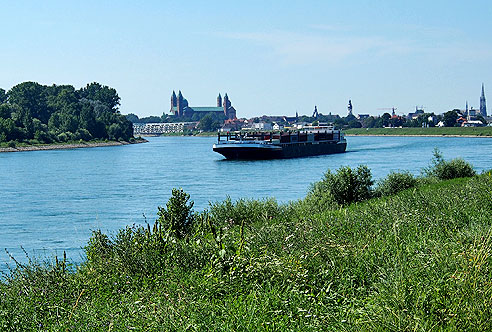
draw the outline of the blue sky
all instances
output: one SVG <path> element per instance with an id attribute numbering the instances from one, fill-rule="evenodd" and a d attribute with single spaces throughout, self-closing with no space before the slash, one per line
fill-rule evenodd
<path id="1" fill-rule="evenodd" d="M 0 50 L 0 86 L 6 90 L 18 83 L 29 80 L 45 84 L 72 84 L 78 88 L 94 81 L 116 88 L 121 98 L 121 112 L 147 116 L 168 112 L 171 91 L 180 89 L 191 105 L 200 106 L 214 105 L 217 94 L 227 92 L 240 117 L 249 117 L 267 114 L 276 115 L 311 114 L 315 104 L 321 113 L 346 115 L 346 103 L 352 98 L 355 113 L 379 114 L 378 108 L 397 107 L 397 113 L 409 113 L 418 105 L 423 105 L 427 111 L 439 113 L 458 107 L 464 108 L 466 99 L 475 108 L 479 107 L 481 84 L 485 84 L 485 96 L 492 98 L 492 2 L 486 1 L 179 1 L 25 1 L 19 0 L 0 4 L 0 27 L 2 34 Z"/>

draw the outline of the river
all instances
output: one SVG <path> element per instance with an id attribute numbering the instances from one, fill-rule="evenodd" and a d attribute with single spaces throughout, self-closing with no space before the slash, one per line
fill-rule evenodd
<path id="1" fill-rule="evenodd" d="M 65 150 L 39 151 L 0 154 L 0 270 L 5 271 L 5 263 L 10 261 L 4 247 L 21 262 L 26 261 L 21 245 L 31 257 L 51 258 L 56 254 L 61 256 L 64 250 L 71 261 L 80 262 L 83 258 L 83 246 L 87 243 L 92 230 L 99 229 L 112 234 L 126 225 L 154 222 L 158 206 L 164 206 L 173 188 L 181 187 L 190 194 L 197 210 L 204 210 L 210 202 L 222 200 L 229 195 L 232 199 L 274 197 L 281 202 L 286 202 L 304 197 L 311 183 L 319 180 L 327 169 L 335 170 L 344 164 L 355 168 L 359 163 L 369 166 L 375 179 L 383 177 L 391 171 L 407 170 L 417 175 L 425 167 L 429 165 L 434 148 L 438 148 L 446 159 L 461 157 L 474 165 L 478 172 L 492 168 L 492 138 L 410 137 L 347 137 L 348 146 L 347 153 L 286 160 L 252 161 L 227 161 L 211 150 L 215 137 L 155 137 L 149 139 L 149 143 L 123 146 Z"/>

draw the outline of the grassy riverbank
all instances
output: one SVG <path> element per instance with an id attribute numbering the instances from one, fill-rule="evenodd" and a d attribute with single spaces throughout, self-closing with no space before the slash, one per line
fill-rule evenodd
<path id="1" fill-rule="evenodd" d="M 126 141 L 93 140 L 91 141 L 72 141 L 60 143 L 46 144 L 38 144 L 18 143 L 12 146 L 8 143 L 0 143 L 0 152 L 14 152 L 31 151 L 54 150 L 63 149 L 86 148 L 95 147 L 112 146 L 133 144 L 144 143 L 148 141 L 139 137 L 138 139 L 133 139 L 128 142 Z"/>
<path id="2" fill-rule="evenodd" d="M 68 265 L 60 258 L 48 265 L 31 262 L 12 271 L 12 275 L 0 283 L 0 329 L 7 331 L 43 330 L 52 331 L 182 331 L 189 330 L 212 331 L 310 331 L 327 330 L 462 331 L 469 330 L 484 331 L 492 329 L 492 231 L 492 175 L 488 173 L 479 176 L 443 181 L 422 178 L 416 186 L 395 194 L 341 207 L 325 197 L 309 195 L 306 199 L 282 206 L 271 200 L 224 202 L 212 204 L 208 211 L 195 215 L 193 223 L 179 226 L 171 221 L 183 217 L 189 218 L 188 210 L 172 199 L 158 213 L 172 222 L 166 227 L 160 224 L 147 228 L 129 227 L 112 237 L 96 232 L 87 246 L 87 260 L 78 268 Z M 185 197 L 178 193 L 172 197 Z"/>
<path id="3" fill-rule="evenodd" d="M 492 127 L 441 127 L 433 127 L 431 128 L 361 128 L 344 130 L 347 136 L 351 135 L 355 136 L 360 135 L 395 136 L 469 136 L 488 137 L 492 137 Z"/>

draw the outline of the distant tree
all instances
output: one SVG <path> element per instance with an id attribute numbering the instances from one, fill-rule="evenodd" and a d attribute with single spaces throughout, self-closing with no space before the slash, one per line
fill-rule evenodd
<path id="1" fill-rule="evenodd" d="M 120 104 L 120 98 L 117 93 L 115 89 L 100 84 L 96 82 L 92 82 L 94 83 L 87 84 L 87 86 L 77 91 L 81 98 L 85 98 L 89 100 L 98 101 L 100 102 L 113 112 L 118 112 L 118 107 Z"/>
<path id="2" fill-rule="evenodd" d="M 5 90 L 1 88 L 0 89 L 0 104 L 2 104 L 6 102 L 7 100 L 7 95 Z"/>
<path id="3" fill-rule="evenodd" d="M 95 83 L 88 84 L 84 89 L 76 90 L 72 85 L 58 85 L 46 86 L 33 82 L 24 82 L 15 86 L 5 94 L 4 90 L 0 90 L 0 96 L 3 100 L 0 104 L 0 118 L 8 121 L 2 121 L 0 131 L 0 143 L 9 140 L 29 140 L 34 139 L 42 143 L 48 143 L 54 140 L 65 141 L 72 139 L 79 139 L 86 140 L 94 138 L 107 139 L 107 138 L 128 140 L 133 137 L 133 126 L 124 116 L 119 114 L 117 107 L 119 103 L 119 97 L 114 89 Z M 111 137 L 107 132 L 111 127 Z"/>
<path id="4" fill-rule="evenodd" d="M 406 121 L 404 117 L 396 116 L 398 117 L 393 117 L 389 120 L 389 124 L 393 127 L 403 127 L 405 125 Z"/>
<path id="5" fill-rule="evenodd" d="M 376 119 L 372 116 L 368 116 L 370 117 L 365 118 L 362 123 L 362 127 L 367 128 L 374 128 L 376 124 Z"/>
<path id="6" fill-rule="evenodd" d="M 382 122 L 382 126 L 386 127 L 390 125 L 390 123 L 391 115 L 388 113 L 384 113 L 381 117 Z"/>
<path id="7" fill-rule="evenodd" d="M 214 120 L 211 114 L 208 114 L 202 118 L 199 122 L 198 127 L 200 130 L 207 131 L 212 131 L 212 125 L 214 121 Z"/>
<path id="8" fill-rule="evenodd" d="M 337 118 L 339 119 L 335 119 L 334 123 L 338 128 L 342 128 L 348 125 L 347 121 L 343 118 Z"/>
<path id="9" fill-rule="evenodd" d="M 162 121 L 161 117 L 155 116 L 149 116 L 147 117 L 141 118 L 138 120 L 142 123 L 158 123 L 162 122 Z"/>
<path id="10" fill-rule="evenodd" d="M 444 125 L 446 127 L 452 127 L 456 125 L 456 122 L 458 118 L 458 113 L 454 110 L 444 113 L 443 119 Z"/>
<path id="11" fill-rule="evenodd" d="M 12 88 L 8 93 L 8 100 L 10 104 L 16 104 L 25 110 L 30 112 L 31 116 L 39 119 L 45 123 L 48 121 L 50 115 L 46 103 L 46 92 L 45 88 L 41 85 L 35 82 L 25 82 L 17 85 Z"/>
<path id="12" fill-rule="evenodd" d="M 358 121 L 355 119 L 348 121 L 348 127 L 351 128 L 361 128 L 362 126 L 362 124 Z"/>
<path id="13" fill-rule="evenodd" d="M 131 113 L 127 115 L 126 114 L 126 119 L 133 123 L 139 123 L 140 121 L 139 117 L 136 115 L 132 113 Z"/>

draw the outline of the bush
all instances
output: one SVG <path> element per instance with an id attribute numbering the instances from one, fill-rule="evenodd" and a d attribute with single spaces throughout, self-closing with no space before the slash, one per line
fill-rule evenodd
<path id="1" fill-rule="evenodd" d="M 432 165 L 428 168 L 424 170 L 424 174 L 431 177 L 435 177 L 441 180 L 446 180 L 450 179 L 475 176 L 476 174 L 471 164 L 460 158 L 453 159 L 448 161 L 444 160 L 443 156 L 438 149 L 435 149 L 433 155 Z"/>
<path id="2" fill-rule="evenodd" d="M 375 193 L 378 196 L 386 196 L 393 195 L 403 190 L 408 189 L 413 187 L 417 185 L 417 180 L 411 173 L 407 172 L 391 172 L 387 177 L 379 181 Z"/>
<path id="3" fill-rule="evenodd" d="M 162 227 L 170 232 L 170 234 L 180 238 L 184 238 L 189 233 L 194 217 L 193 207 L 194 203 L 193 201 L 189 202 L 190 195 L 184 192 L 182 188 L 178 189 L 174 188 L 172 191 L 172 195 L 166 205 L 166 208 L 158 207 L 158 218 L 157 222 Z"/>
<path id="4" fill-rule="evenodd" d="M 372 188 L 373 182 L 371 173 L 369 168 L 364 165 L 360 165 L 355 171 L 347 166 L 339 168 L 335 174 L 331 173 L 329 169 L 325 174 L 323 179 L 319 182 L 314 184 L 310 190 L 310 194 L 318 193 L 324 195 L 329 193 L 338 204 L 343 205 L 347 205 L 354 202 L 359 202 L 371 198 L 372 194 Z"/>
<path id="5" fill-rule="evenodd" d="M 240 199 L 232 203 L 231 197 L 227 197 L 224 201 L 220 202 L 210 203 L 210 207 L 209 214 L 213 221 L 220 225 L 225 223 L 237 225 L 241 225 L 242 223 L 249 224 L 261 221 L 266 221 L 271 219 L 281 213 L 278 203 L 272 198 L 262 200 L 246 199 Z"/>
<path id="6" fill-rule="evenodd" d="M 7 143 L 7 147 L 11 148 L 15 148 L 16 146 L 16 142 L 12 140 Z"/>
<path id="7" fill-rule="evenodd" d="M 57 135 L 57 140 L 60 142 L 66 142 L 71 138 L 66 134 L 68 133 L 59 133 L 61 134 Z"/>
<path id="8" fill-rule="evenodd" d="M 78 140 L 89 141 L 92 139 L 92 136 L 88 130 L 83 128 L 79 128 L 74 135 L 74 140 Z"/>

